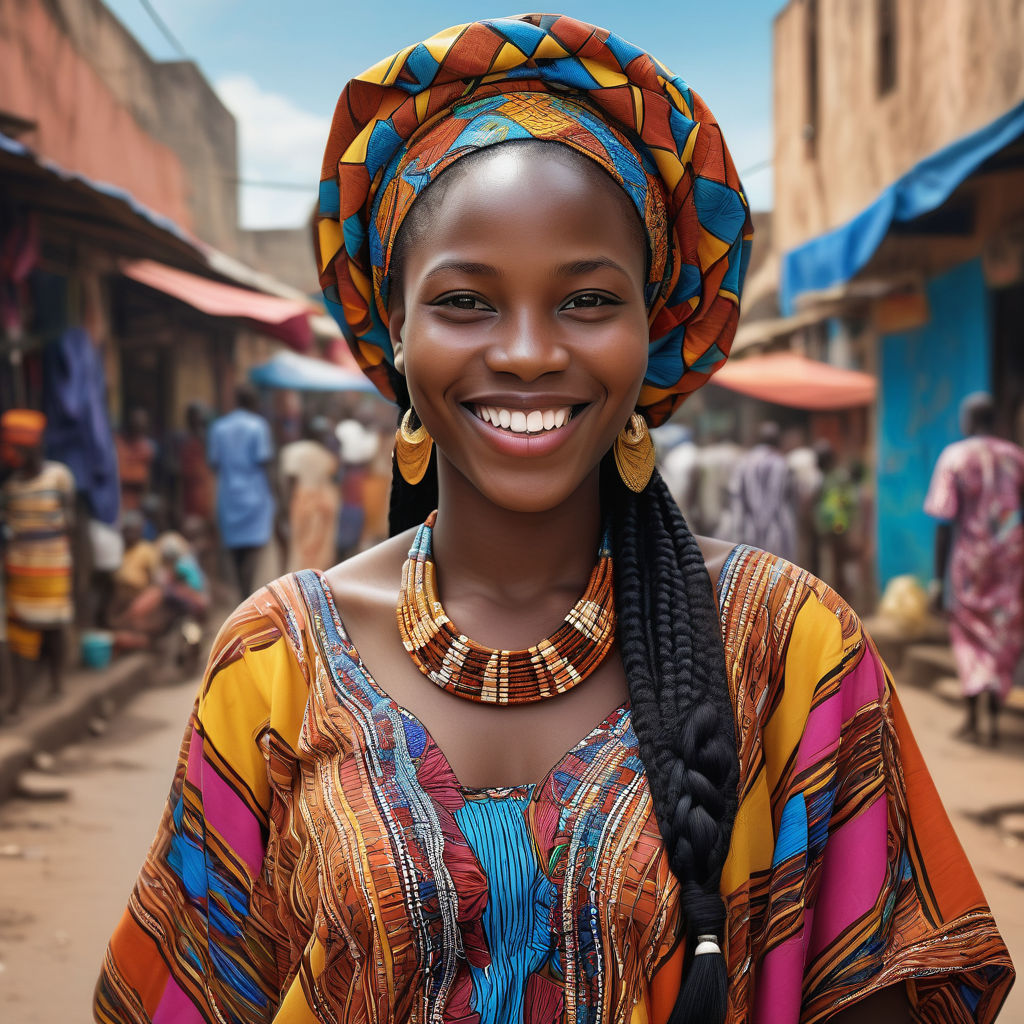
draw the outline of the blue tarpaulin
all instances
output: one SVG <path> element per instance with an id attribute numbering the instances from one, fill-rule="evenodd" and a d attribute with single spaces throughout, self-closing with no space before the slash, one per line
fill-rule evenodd
<path id="1" fill-rule="evenodd" d="M 885 237 L 892 223 L 910 221 L 941 206 L 959 185 L 989 158 L 1024 134 L 1024 106 L 1023 102 L 983 128 L 958 140 L 924 159 L 891 185 L 868 207 L 847 223 L 786 253 L 782 260 L 780 302 L 784 314 L 792 315 L 798 295 L 823 290 L 848 281 L 867 263 Z"/>
<path id="2" fill-rule="evenodd" d="M 281 352 L 267 362 L 251 369 L 249 373 L 251 382 L 261 387 L 307 391 L 356 391 L 377 394 L 376 388 L 361 372 L 349 370 L 324 360 L 303 356 L 293 352 Z"/>

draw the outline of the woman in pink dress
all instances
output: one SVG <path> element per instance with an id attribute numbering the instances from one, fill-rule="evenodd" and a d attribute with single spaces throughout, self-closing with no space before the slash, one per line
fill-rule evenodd
<path id="1" fill-rule="evenodd" d="M 986 394 L 975 394 L 964 400 L 960 415 L 966 439 L 947 446 L 939 457 L 925 503 L 926 513 L 941 520 L 936 539 L 936 573 L 942 599 L 948 567 L 951 592 L 951 637 L 967 707 L 967 718 L 958 735 L 970 740 L 979 740 L 978 713 L 983 693 L 989 713 L 988 743 L 995 744 L 998 740 L 997 717 L 1012 685 L 1014 672 L 1024 649 L 1024 448 L 993 436 L 995 417 L 992 399 Z"/>

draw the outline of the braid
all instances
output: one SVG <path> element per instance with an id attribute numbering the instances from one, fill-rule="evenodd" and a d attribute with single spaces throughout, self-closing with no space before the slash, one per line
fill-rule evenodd
<path id="1" fill-rule="evenodd" d="M 634 495 L 621 484 L 613 470 L 605 471 L 602 484 L 612 510 L 618 635 L 632 706 L 632 719 L 671 869 L 679 880 L 687 935 L 688 968 L 669 1024 L 721 1024 L 727 1013 L 728 981 L 724 958 L 719 954 L 692 956 L 700 935 L 711 934 L 724 943 L 725 905 L 718 890 L 737 808 L 738 763 L 733 708 L 728 688 L 716 601 L 701 551 L 657 470 L 643 493 Z"/>

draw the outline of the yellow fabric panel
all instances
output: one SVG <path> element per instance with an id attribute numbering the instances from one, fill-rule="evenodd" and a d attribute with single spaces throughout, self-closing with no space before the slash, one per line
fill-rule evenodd
<path id="1" fill-rule="evenodd" d="M 793 628 L 785 664 L 786 683 L 780 705 L 764 726 L 764 748 L 766 755 L 767 782 L 770 790 L 774 790 L 791 754 L 800 742 L 817 683 L 841 661 L 843 651 L 841 626 L 836 616 L 813 597 L 809 597 L 797 615 Z"/>
<path id="2" fill-rule="evenodd" d="M 386 85 L 393 84 L 398 74 L 402 70 L 409 55 L 414 50 L 414 45 L 408 45 L 396 54 L 389 56 L 374 64 L 369 69 L 358 76 L 357 80 Z"/>
<path id="3" fill-rule="evenodd" d="M 729 853 L 722 872 L 721 891 L 727 893 L 737 891 L 755 873 L 769 869 L 772 862 L 775 840 L 771 809 L 770 793 L 764 773 L 761 772 L 737 811 Z"/>
<path id="4" fill-rule="evenodd" d="M 615 71 L 604 64 L 584 58 L 580 58 L 580 62 L 597 83 L 603 87 L 612 87 L 626 84 L 628 80 L 625 74 L 619 71 Z"/>
<path id="5" fill-rule="evenodd" d="M 460 24 L 437 34 L 426 40 L 422 44 L 439 63 L 443 63 L 452 45 L 458 38 L 466 27 L 466 24 Z"/>
<path id="6" fill-rule="evenodd" d="M 226 762 L 231 765 L 262 807 L 269 806 L 270 795 L 266 764 L 258 738 L 269 723 L 272 680 L 269 658 L 255 672 L 242 658 L 221 668 L 209 682 L 200 700 L 199 718 L 204 734 Z M 278 643 L 259 655 L 268 654 L 285 645 Z"/>
<path id="7" fill-rule="evenodd" d="M 344 232 L 341 223 L 335 220 L 323 219 L 318 222 L 317 226 L 321 257 L 321 273 L 331 262 L 344 245 Z"/>
<path id="8" fill-rule="evenodd" d="M 564 57 L 568 55 L 567 52 L 555 38 L 547 34 L 537 47 L 533 54 L 534 59 L 551 59 Z"/>
<path id="9" fill-rule="evenodd" d="M 730 242 L 722 240 L 701 227 L 698 236 L 698 254 L 703 266 L 709 266 L 719 260 L 727 254 L 731 246 Z"/>
<path id="10" fill-rule="evenodd" d="M 506 42 L 501 48 L 492 65 L 492 71 L 506 71 L 518 66 L 523 60 L 523 55 L 522 51 L 511 43 Z"/>

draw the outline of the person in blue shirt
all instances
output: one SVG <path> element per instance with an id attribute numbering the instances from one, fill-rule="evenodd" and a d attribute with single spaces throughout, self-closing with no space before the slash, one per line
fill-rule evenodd
<path id="1" fill-rule="evenodd" d="M 270 540 L 274 524 L 275 502 L 270 480 L 271 466 L 274 452 L 269 424 L 257 411 L 258 397 L 252 388 L 242 384 L 236 391 L 236 409 L 212 423 L 208 437 L 208 462 L 217 476 L 217 520 L 222 542 L 228 553 L 242 597 L 252 593 L 258 552 Z"/>

